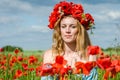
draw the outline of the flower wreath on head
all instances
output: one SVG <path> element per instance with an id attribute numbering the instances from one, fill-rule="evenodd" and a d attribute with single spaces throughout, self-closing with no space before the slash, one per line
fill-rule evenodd
<path id="1" fill-rule="evenodd" d="M 64 16 L 71 15 L 73 16 L 71 17 L 73 17 L 79 20 L 79 21 L 85 28 L 87 30 L 91 29 L 93 24 L 94 24 L 94 20 L 92 16 L 90 15 L 92 14 L 86 13 L 85 15 L 84 10 L 81 4 L 75 4 L 71 2 L 61 1 L 63 2 L 60 2 L 54 6 L 54 7 L 53 11 L 49 17 L 49 25 L 48 26 L 50 29 L 54 29 L 54 26 L 57 20 Z"/>

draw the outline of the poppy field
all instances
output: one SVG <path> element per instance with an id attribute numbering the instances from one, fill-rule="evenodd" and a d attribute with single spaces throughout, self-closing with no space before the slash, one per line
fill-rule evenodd
<path id="1" fill-rule="evenodd" d="M 66 66 L 67 61 L 61 56 L 56 56 L 55 63 L 52 64 L 50 63 L 43 64 L 42 61 L 42 56 L 43 51 L 41 54 L 33 55 L 34 54 L 28 55 L 26 56 L 24 52 L 21 52 L 17 49 L 15 49 L 14 52 L 0 52 L 0 80 L 40 80 L 41 75 L 42 76 L 53 75 L 51 76 L 56 75 L 60 77 L 60 80 L 81 80 L 81 78 L 77 78 L 76 79 L 75 74 L 81 74 L 89 75 L 90 71 L 95 67 L 97 68 L 98 76 L 98 80 L 120 80 L 120 54 L 107 54 L 103 53 L 103 52 L 98 55 L 100 55 L 97 61 L 93 61 L 85 63 L 80 62 L 76 62 L 75 66 L 76 68 L 77 69 L 73 69 L 69 66 Z M 92 50 L 92 53 L 90 52 L 91 55 L 93 53 L 98 50 L 95 50 L 94 48 L 94 52 Z"/>

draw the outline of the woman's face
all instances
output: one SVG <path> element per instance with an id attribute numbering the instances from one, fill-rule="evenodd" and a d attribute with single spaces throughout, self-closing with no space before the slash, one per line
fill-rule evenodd
<path id="1" fill-rule="evenodd" d="M 72 17 L 66 17 L 62 19 L 60 23 L 60 28 L 62 39 L 65 41 L 63 42 L 70 43 L 75 42 L 77 37 L 78 30 L 77 25 L 77 20 Z"/>

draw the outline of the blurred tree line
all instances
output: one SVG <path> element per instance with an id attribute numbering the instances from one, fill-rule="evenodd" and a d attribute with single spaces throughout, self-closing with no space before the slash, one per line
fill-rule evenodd
<path id="1" fill-rule="evenodd" d="M 7 45 L 1 48 L 3 51 L 13 52 L 15 49 L 19 49 L 22 53 L 24 51 L 23 48 L 16 46 Z M 103 51 L 120 51 L 120 45 L 118 46 L 111 47 L 105 48 L 107 49 L 102 48 Z M 41 50 L 37 51 L 40 52 L 44 52 Z"/>
<path id="2" fill-rule="evenodd" d="M 15 49 L 19 49 L 22 53 L 23 51 L 24 50 L 20 47 L 16 46 L 7 45 L 3 47 L 2 46 L 3 51 L 13 52 Z"/>
<path id="3" fill-rule="evenodd" d="M 115 46 L 117 47 L 109 47 L 105 49 L 102 48 L 102 50 L 107 51 L 120 51 L 120 46 Z"/>

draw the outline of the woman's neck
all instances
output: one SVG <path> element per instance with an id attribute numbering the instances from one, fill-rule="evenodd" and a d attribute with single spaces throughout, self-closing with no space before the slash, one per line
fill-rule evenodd
<path id="1" fill-rule="evenodd" d="M 64 43 L 64 53 L 68 54 L 73 53 L 76 51 L 76 43 Z"/>

